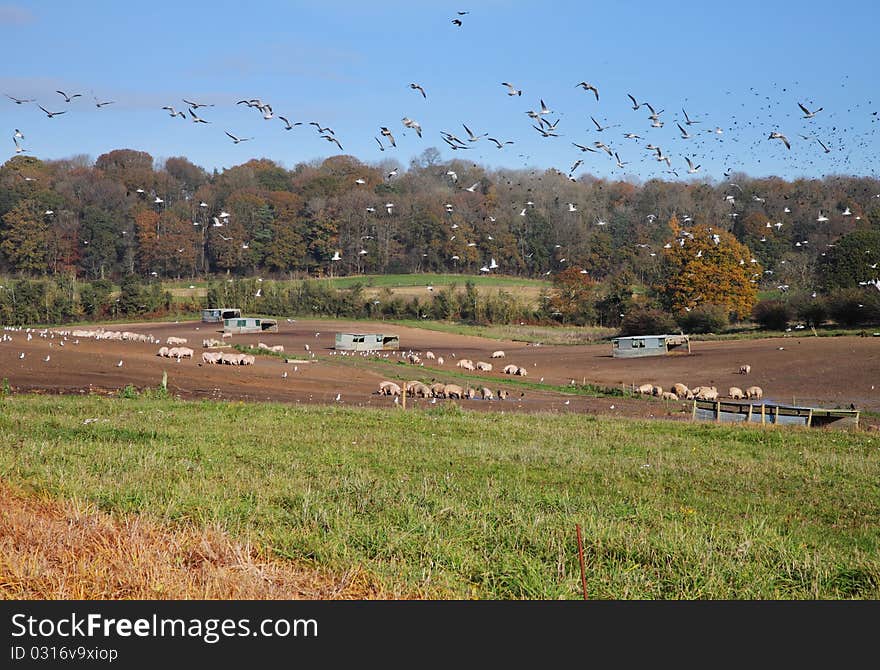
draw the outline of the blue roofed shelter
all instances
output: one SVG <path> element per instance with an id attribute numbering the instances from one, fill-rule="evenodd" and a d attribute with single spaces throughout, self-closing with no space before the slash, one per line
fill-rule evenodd
<path id="1" fill-rule="evenodd" d="M 616 358 L 630 358 L 652 356 L 660 356 L 673 353 L 680 354 L 691 354 L 689 336 L 681 334 L 677 335 L 660 334 L 658 335 L 644 335 L 612 338 L 612 356 Z"/>

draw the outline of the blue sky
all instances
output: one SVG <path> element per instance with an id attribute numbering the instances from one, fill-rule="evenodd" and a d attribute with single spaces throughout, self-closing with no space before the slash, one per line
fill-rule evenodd
<path id="1" fill-rule="evenodd" d="M 715 3 L 695 2 L 538 3 L 496 0 L 452 4 L 445 2 L 147 2 L 0 2 L 0 26 L 4 55 L 0 92 L 19 98 L 35 98 L 37 102 L 19 105 L 0 97 L 0 126 L 8 132 L 0 158 L 14 157 L 13 129 L 21 129 L 26 154 L 50 160 L 84 154 L 93 158 L 117 147 L 144 150 L 159 159 L 182 155 L 211 171 L 265 156 L 287 167 L 340 153 L 335 145 L 321 139 L 309 120 L 332 127 L 345 152 L 371 164 L 392 158 L 405 166 L 427 147 L 438 147 L 444 159 L 459 158 L 492 167 L 570 169 L 577 159 L 585 160 L 574 175 L 678 179 L 709 177 L 720 179 L 729 171 L 794 178 L 841 174 L 876 175 L 880 133 L 880 97 L 873 45 L 880 9 L 865 0 Z M 441 139 L 440 130 L 465 138 L 463 123 L 477 133 L 515 142 L 499 150 L 484 139 L 454 152 Z M 543 98 L 560 137 L 541 137 L 525 112 L 538 109 Z M 162 105 L 187 110 L 182 98 L 215 105 L 197 110 L 210 125 L 170 117 Z M 285 132 L 283 123 L 235 101 L 260 97 L 277 114 L 305 124 Z M 627 92 L 661 110 L 662 128 L 651 128 L 647 109 L 632 110 Z M 596 140 L 611 146 L 625 166 L 601 152 L 580 152 L 572 143 L 592 146 Z M 380 125 L 391 129 L 399 146 L 382 151 L 376 143 Z M 683 140 L 675 122 L 684 122 L 682 108 L 700 123 L 684 127 L 695 137 Z M 405 115 L 421 123 L 423 138 L 401 125 Z M 779 130 L 791 140 L 791 151 L 767 135 Z M 582 80 L 597 86 L 600 100 L 575 85 Z M 824 110 L 805 120 L 796 103 Z M 68 104 L 55 89 L 84 94 Z M 503 81 L 523 90 L 522 96 L 508 96 Z M 644 146 L 660 146 L 671 167 Z M 66 114 L 49 119 L 35 104 Z M 235 145 L 223 132 L 254 139 Z M 408 87 L 412 81 L 425 87 L 427 99 Z M 688 176 L 685 155 L 701 170 Z M 614 127 L 598 132 L 590 117 Z M 98 110 L 94 98 L 116 101 Z M 463 11 L 461 28 L 450 21 Z M 642 139 L 625 139 L 623 132 L 637 133 Z"/>

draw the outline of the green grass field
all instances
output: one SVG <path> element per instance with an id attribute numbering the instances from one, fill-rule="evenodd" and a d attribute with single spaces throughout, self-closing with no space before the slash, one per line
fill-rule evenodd
<path id="1" fill-rule="evenodd" d="M 371 410 L 131 398 L 8 396 L 0 401 L 0 477 L 18 487 L 59 497 L 86 499 L 113 513 L 139 513 L 162 522 L 217 526 L 278 555 L 340 571 L 360 565 L 396 593 L 433 598 L 548 599 L 581 597 L 575 523 L 584 528 L 587 589 L 593 599 L 878 599 L 880 588 L 880 436 L 873 433 L 615 420 L 581 415 L 476 414 L 447 406 L 429 410 Z"/>

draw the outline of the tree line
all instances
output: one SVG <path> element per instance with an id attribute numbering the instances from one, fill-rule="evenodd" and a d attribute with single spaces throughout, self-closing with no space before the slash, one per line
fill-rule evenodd
<path id="1" fill-rule="evenodd" d="M 296 278 L 412 272 L 484 273 L 491 258 L 501 274 L 554 279 L 554 286 L 535 309 L 504 297 L 511 306 L 469 315 L 467 305 L 439 294 L 406 308 L 390 298 L 375 305 L 344 293 L 317 302 L 346 314 L 402 308 L 410 316 L 454 314 L 465 320 L 543 319 L 617 326 L 632 311 L 658 309 L 681 324 L 714 311 L 735 319 L 753 317 L 759 291 L 776 293 L 783 304 L 824 300 L 831 320 L 832 293 L 848 289 L 865 309 L 880 292 L 869 282 L 880 276 L 880 180 L 847 175 L 794 181 L 733 175 L 729 181 L 611 181 L 584 174 L 576 181 L 555 170 L 490 169 L 462 160 L 441 161 L 439 151 L 428 149 L 405 169 L 392 160 L 371 166 L 346 155 L 287 168 L 261 158 L 212 174 L 180 156 L 158 163 L 147 153 L 122 148 L 97 157 L 47 161 L 17 155 L 0 167 L 0 273 L 12 277 L 0 293 L 0 305 L 41 304 L 42 314 L 90 315 L 94 307 L 155 313 L 172 305 L 155 282 L 170 278 Z M 142 286 L 136 301 L 122 305 L 101 299 L 109 281 Z M 315 297 L 298 294 L 264 299 L 261 312 L 290 313 Z M 32 298 L 22 281 L 38 278 L 45 291 Z M 318 286 L 304 281 L 296 291 L 319 291 Z M 86 295 L 67 289 L 68 284 L 82 287 Z M 19 287 L 11 304 L 9 286 Z"/>

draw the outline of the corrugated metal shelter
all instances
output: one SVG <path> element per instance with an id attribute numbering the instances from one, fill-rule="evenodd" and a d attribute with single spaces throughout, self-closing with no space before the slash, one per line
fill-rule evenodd
<path id="1" fill-rule="evenodd" d="M 335 336 L 335 350 L 360 351 L 395 350 L 399 348 L 400 344 L 399 337 L 394 334 L 370 333 L 352 333 L 338 332 Z"/>
<path id="2" fill-rule="evenodd" d="M 251 317 L 243 317 L 241 318 L 233 318 L 223 319 L 224 326 L 223 331 L 226 333 L 237 333 L 235 334 L 250 333 L 278 332 L 278 328 L 277 321 L 273 319 L 266 319 Z"/>
<path id="3" fill-rule="evenodd" d="M 658 335 L 646 335 L 612 338 L 612 357 L 624 358 L 666 355 L 672 353 L 691 353 L 688 335 L 675 335 L 662 334 Z"/>
<path id="4" fill-rule="evenodd" d="M 201 320 L 205 323 L 221 323 L 226 319 L 241 318 L 241 311 L 237 308 L 211 308 L 202 310 Z"/>
<path id="5" fill-rule="evenodd" d="M 830 426 L 848 428 L 859 427 L 859 410 L 830 409 L 809 407 L 803 407 L 774 403 L 725 400 L 712 401 L 694 400 L 692 415 L 692 420 L 706 420 L 718 422 L 735 422 L 816 427 Z"/>

